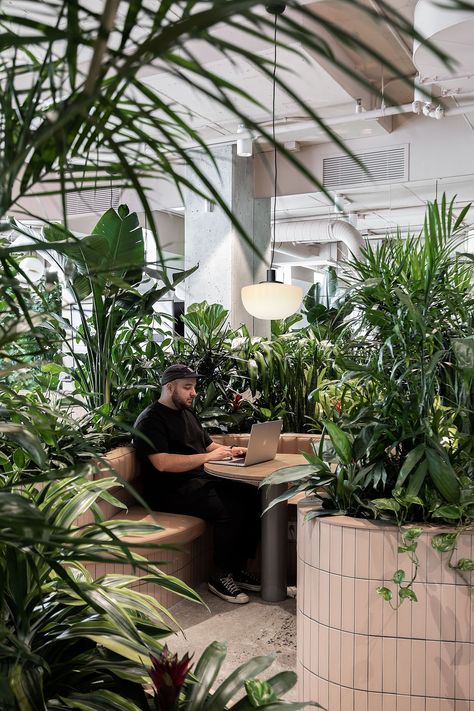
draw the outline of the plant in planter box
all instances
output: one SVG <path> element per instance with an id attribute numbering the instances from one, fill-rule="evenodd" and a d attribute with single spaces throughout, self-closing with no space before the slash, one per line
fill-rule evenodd
<path id="1" fill-rule="evenodd" d="M 352 323 L 352 338 L 347 342 L 338 364 L 345 370 L 341 385 L 351 390 L 351 407 L 322 422 L 336 452 L 335 471 L 324 461 L 322 445 L 317 455 L 308 456 L 312 466 L 279 472 L 264 483 L 287 480 L 295 482 L 288 495 L 301 491 L 315 493 L 323 506 L 310 515 L 344 514 L 364 518 L 380 518 L 402 525 L 415 522 L 430 522 L 454 525 L 459 533 L 474 521 L 473 430 L 473 410 L 474 324 L 472 318 L 474 303 L 472 260 L 456 253 L 467 207 L 456 217 L 454 203 L 447 204 L 444 197 L 440 205 L 436 202 L 428 206 L 424 229 L 419 237 L 387 239 L 377 248 L 366 246 L 360 259 L 350 262 L 348 301 L 354 308 L 357 320 Z M 455 548 L 456 536 L 445 539 L 434 538 L 433 544 L 446 550 Z M 416 553 L 415 537 L 403 543 L 408 554 Z M 455 564 L 464 573 L 474 566 L 468 559 Z M 407 597 L 403 576 L 399 575 L 400 592 Z"/>

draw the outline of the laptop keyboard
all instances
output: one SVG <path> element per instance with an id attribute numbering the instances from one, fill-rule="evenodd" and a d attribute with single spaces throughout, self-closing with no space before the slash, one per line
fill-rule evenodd
<path id="1" fill-rule="evenodd" d="M 245 454 L 244 456 L 227 457 L 220 460 L 210 460 L 209 463 L 215 463 L 236 462 L 244 462 L 245 458 Z"/>

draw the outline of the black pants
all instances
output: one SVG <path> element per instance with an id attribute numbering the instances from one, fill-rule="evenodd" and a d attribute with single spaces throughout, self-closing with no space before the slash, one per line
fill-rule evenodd
<path id="1" fill-rule="evenodd" d="M 260 537 L 260 492 L 256 486 L 216 478 L 201 472 L 181 483 L 174 490 L 160 491 L 157 510 L 197 516 L 213 524 L 214 536 L 214 564 L 217 570 L 223 573 L 236 572 L 245 567 L 247 559 L 255 557 L 256 550 Z"/>

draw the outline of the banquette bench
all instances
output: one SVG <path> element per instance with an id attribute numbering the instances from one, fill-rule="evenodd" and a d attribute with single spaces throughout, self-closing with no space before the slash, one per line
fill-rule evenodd
<path id="1" fill-rule="evenodd" d="M 151 562 L 157 562 L 164 572 L 177 577 L 189 585 L 194 586 L 207 579 L 212 555 L 211 529 L 202 519 L 189 515 L 166 513 L 157 511 L 150 514 L 147 509 L 139 504 L 126 485 L 110 492 L 126 506 L 125 510 L 105 501 L 100 504 L 106 520 L 125 519 L 149 523 L 156 522 L 164 529 L 153 534 L 134 538 L 134 544 L 170 544 L 177 549 L 159 548 L 138 550 Z M 106 454 L 96 476 L 108 476 L 116 474 L 141 495 L 142 487 L 139 462 L 132 447 L 117 447 Z M 311 443 L 318 439 L 317 435 L 285 433 L 280 436 L 278 452 L 287 453 L 312 452 Z M 168 608 L 176 601 L 176 597 L 173 593 L 149 583 L 143 583 L 138 586 L 141 592 L 152 595 Z M 213 436 L 213 440 L 219 443 L 246 446 L 249 434 L 232 434 Z M 87 567 L 95 578 L 110 571 L 110 565 L 91 564 Z M 130 565 L 113 564 L 113 573 L 131 574 Z"/>

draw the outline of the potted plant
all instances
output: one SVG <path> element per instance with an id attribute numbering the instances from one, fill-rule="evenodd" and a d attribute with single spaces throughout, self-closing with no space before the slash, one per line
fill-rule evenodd
<path id="1" fill-rule="evenodd" d="M 333 450 L 332 462 L 326 461 L 324 440 L 306 466 L 276 473 L 264 483 L 289 481 L 293 484 L 283 499 L 302 491 L 314 496 L 301 505 L 299 535 L 299 585 L 304 587 L 298 614 L 312 617 L 315 623 L 310 647 L 305 639 L 307 628 L 300 625 L 299 658 L 322 704 L 338 696 L 349 704 L 358 694 L 372 709 L 384 694 L 395 693 L 409 700 L 418 695 L 434 698 L 470 699 L 466 684 L 471 662 L 465 660 L 474 643 L 472 632 L 471 576 L 474 569 L 471 548 L 474 517 L 473 434 L 474 374 L 473 257 L 460 253 L 463 222 L 468 206 L 456 216 L 454 201 L 448 205 L 444 197 L 440 203 L 428 205 L 424 229 L 418 237 L 388 239 L 375 248 L 368 245 L 349 265 L 346 300 L 353 308 L 352 334 L 339 361 L 345 372 L 342 380 L 340 406 L 322 423 Z M 340 642 L 351 649 L 332 670 L 312 647 L 328 643 L 329 651 Z M 440 684 L 439 657 L 451 666 L 443 666 Z M 435 642 L 441 651 L 432 656 Z"/>

